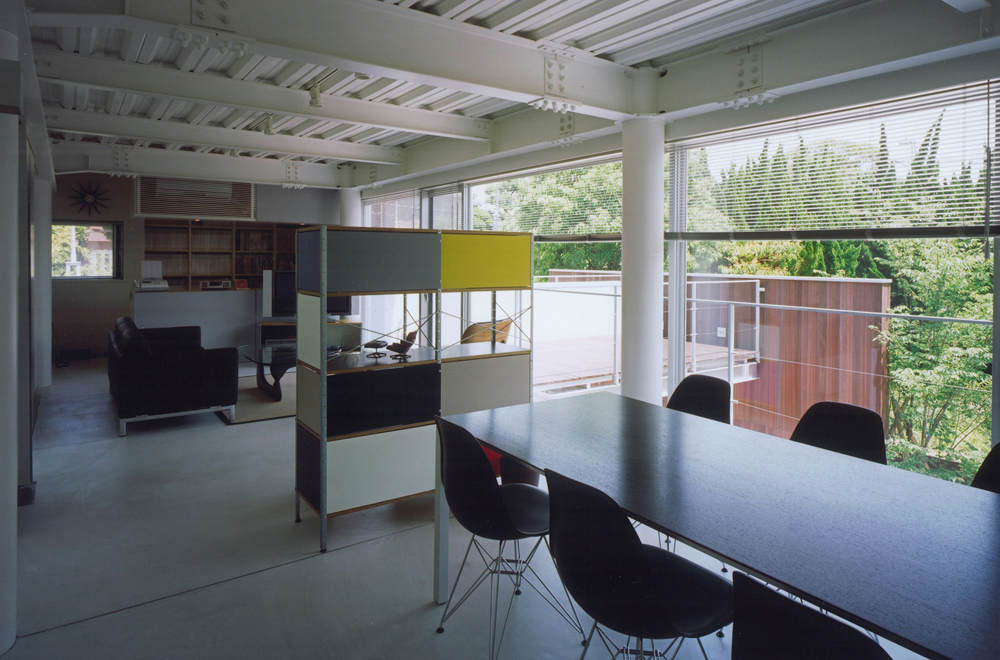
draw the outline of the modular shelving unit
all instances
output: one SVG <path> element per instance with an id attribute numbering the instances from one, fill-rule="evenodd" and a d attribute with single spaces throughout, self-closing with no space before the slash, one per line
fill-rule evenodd
<path id="1" fill-rule="evenodd" d="M 435 488 L 436 434 L 432 417 L 529 402 L 530 398 L 530 347 L 510 345 L 493 341 L 441 346 L 441 294 L 455 292 L 531 290 L 532 243 L 530 234 L 510 233 L 316 227 L 298 230 L 297 324 L 296 520 L 300 520 L 300 502 L 304 500 L 322 519 L 431 492 Z M 425 293 L 430 346 L 413 346 L 407 360 L 372 359 L 363 351 L 329 357 L 324 297 L 331 295 L 374 296 Z M 320 525 L 320 549 L 326 550 L 326 522 Z M 496 316 L 495 294 L 492 315 Z"/>

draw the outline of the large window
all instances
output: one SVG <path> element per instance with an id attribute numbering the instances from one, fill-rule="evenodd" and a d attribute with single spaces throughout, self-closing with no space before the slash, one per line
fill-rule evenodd
<path id="1" fill-rule="evenodd" d="M 667 338 L 667 278 L 664 282 L 664 359 L 683 359 L 683 373 L 707 373 L 733 382 L 733 423 L 786 438 L 808 406 L 824 399 L 852 403 L 878 412 L 884 420 L 891 464 L 967 483 L 993 439 L 991 396 L 993 261 L 986 247 L 998 230 L 1000 171 L 995 154 L 999 106 L 996 83 L 985 82 L 669 143 L 665 173 L 665 240 L 685 254 L 685 336 Z M 535 400 L 620 385 L 622 180 L 620 158 L 608 157 L 421 192 L 423 226 L 533 232 L 535 240 L 531 338 Z M 468 299 L 453 311 L 464 318 L 480 313 Z"/>
<path id="2" fill-rule="evenodd" d="M 120 225 L 113 223 L 96 224 L 90 223 L 68 223 L 54 222 L 52 226 L 52 277 L 57 278 L 120 278 Z"/>
<path id="3" fill-rule="evenodd" d="M 808 406 L 824 399 L 852 403 L 880 412 L 885 424 L 891 464 L 968 483 L 991 444 L 991 393 L 993 261 L 983 243 L 995 231 L 995 186 L 996 84 L 982 83 L 764 126 L 744 128 L 677 145 L 688 175 L 675 192 L 686 200 L 686 213 L 671 236 L 688 240 L 687 371 L 712 371 L 734 380 L 733 423 L 786 438 Z"/>

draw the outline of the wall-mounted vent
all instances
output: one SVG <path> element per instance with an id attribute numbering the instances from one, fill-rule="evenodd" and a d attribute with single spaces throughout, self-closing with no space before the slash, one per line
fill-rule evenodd
<path id="1" fill-rule="evenodd" d="M 256 220 L 256 184 L 154 177 L 140 177 L 135 190 L 135 215 L 143 217 L 237 220 Z"/>

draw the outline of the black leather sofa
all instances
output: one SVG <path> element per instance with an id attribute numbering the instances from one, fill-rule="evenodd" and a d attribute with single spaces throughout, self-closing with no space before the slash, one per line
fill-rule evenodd
<path id="1" fill-rule="evenodd" d="M 205 349 L 201 347 L 201 329 L 197 326 L 139 329 L 130 317 L 120 317 L 108 335 L 108 377 L 119 420 L 119 435 L 125 436 L 126 422 L 146 419 L 229 409 L 231 419 L 238 392 L 238 355 L 236 347 Z"/>

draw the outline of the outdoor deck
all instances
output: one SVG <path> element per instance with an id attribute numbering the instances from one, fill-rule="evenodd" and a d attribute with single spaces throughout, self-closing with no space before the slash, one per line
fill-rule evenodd
<path id="1" fill-rule="evenodd" d="M 574 393 L 596 387 L 616 386 L 620 371 L 620 357 L 616 356 L 613 337 L 609 335 L 569 339 L 557 341 L 536 342 L 533 348 L 533 388 L 536 401 Z M 721 346 L 699 343 L 695 346 L 698 373 L 710 372 L 725 377 L 727 368 L 728 348 Z M 735 354 L 734 365 L 745 373 L 757 355 L 752 351 L 738 349 Z M 665 371 L 667 364 L 667 339 L 663 338 L 663 366 Z M 691 342 L 687 342 L 687 368 L 691 368 Z"/>

